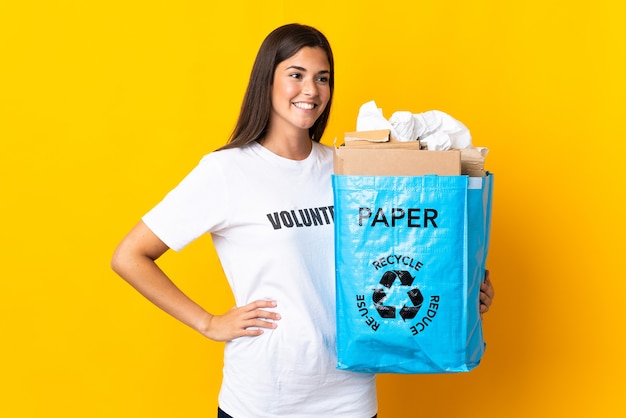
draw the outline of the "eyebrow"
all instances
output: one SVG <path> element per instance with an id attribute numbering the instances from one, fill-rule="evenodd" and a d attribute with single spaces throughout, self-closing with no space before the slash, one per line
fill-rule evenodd
<path id="1" fill-rule="evenodd" d="M 304 72 L 308 71 L 303 67 L 293 65 L 286 68 L 285 71 L 289 70 L 294 69 Z M 317 73 L 318 74 L 328 74 L 331 72 L 328 70 L 322 70 Z"/>

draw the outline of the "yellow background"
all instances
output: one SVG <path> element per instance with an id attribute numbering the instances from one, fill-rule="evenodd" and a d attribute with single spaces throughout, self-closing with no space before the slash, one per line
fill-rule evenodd
<path id="1" fill-rule="evenodd" d="M 441 110 L 467 124 L 477 145 L 490 147 L 487 167 L 497 175 L 489 266 L 496 288 L 496 303 L 484 321 L 488 348 L 481 366 L 468 374 L 379 377 L 380 416 L 477 417 L 623 416 L 626 412 L 625 327 L 625 133 L 624 129 L 625 57 L 624 5 L 610 0 L 583 2 L 536 0 L 505 2 L 492 0 L 295 2 L 291 1 L 57 1 L 1 0 L 0 5 L 0 236 L 0 417 L 214 417 L 221 372 L 222 344 L 209 341 L 152 307 L 109 269 L 110 254 L 127 230 L 195 165 L 201 156 L 225 142 L 233 126 L 253 60 L 262 39 L 276 26 L 293 21 L 315 25 L 330 38 L 336 57 L 336 97 L 324 143 L 354 129 L 359 105 L 374 99 L 387 117 L 397 110 Z M 228 310 L 232 302 L 208 237 L 202 238 L 180 253 L 168 253 L 161 263 L 181 287 L 213 312 Z"/>

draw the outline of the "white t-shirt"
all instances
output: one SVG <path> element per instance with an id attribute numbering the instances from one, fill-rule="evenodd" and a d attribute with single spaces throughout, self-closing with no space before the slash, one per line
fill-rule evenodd
<path id="1" fill-rule="evenodd" d="M 204 233 L 210 233 L 238 307 L 259 299 L 275 299 L 281 318 L 275 330 L 266 329 L 262 336 L 240 338 L 226 344 L 223 381 L 219 397 L 219 407 L 235 418 L 290 417 L 321 417 L 371 418 L 377 410 L 374 376 L 336 370 L 336 348 L 334 265 L 334 212 L 331 180 L 332 166 L 332 149 L 313 141 L 312 153 L 303 161 L 294 161 L 278 156 L 254 141 L 245 147 L 219 151 L 206 155 L 195 169 L 151 211 L 142 218 L 149 228 L 172 249 L 179 250 Z"/>

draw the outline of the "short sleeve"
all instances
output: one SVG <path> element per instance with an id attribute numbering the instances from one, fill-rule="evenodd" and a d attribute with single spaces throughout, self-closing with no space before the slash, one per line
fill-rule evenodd
<path id="1" fill-rule="evenodd" d="M 227 193 L 228 188 L 223 182 L 227 179 L 223 176 L 219 159 L 215 152 L 205 156 L 191 172 L 153 208 L 142 218 L 143 222 L 171 249 L 178 251 L 205 233 L 214 231 L 226 226 L 229 200 Z"/>

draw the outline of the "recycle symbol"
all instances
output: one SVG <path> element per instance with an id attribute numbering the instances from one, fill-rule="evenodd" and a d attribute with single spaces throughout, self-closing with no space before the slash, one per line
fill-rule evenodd
<path id="1" fill-rule="evenodd" d="M 413 283 L 414 279 L 408 271 L 400 270 L 392 270 L 384 273 L 379 283 L 384 287 L 375 289 L 372 297 L 375 307 L 382 318 L 396 318 L 396 312 L 397 308 L 393 306 L 388 306 L 383 304 L 388 297 L 387 290 L 389 292 L 398 278 L 401 287 L 411 287 Z M 416 286 L 408 290 L 407 294 L 413 306 L 406 306 L 405 303 L 399 311 L 399 314 L 403 321 L 414 318 L 417 314 L 423 302 L 424 298 L 421 292 Z"/>

